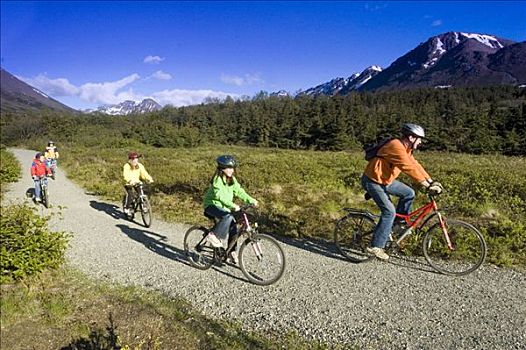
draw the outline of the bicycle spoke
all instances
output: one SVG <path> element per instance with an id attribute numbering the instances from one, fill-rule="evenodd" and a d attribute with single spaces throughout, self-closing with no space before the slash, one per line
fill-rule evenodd
<path id="1" fill-rule="evenodd" d="M 149 202 L 148 198 L 143 198 L 140 204 L 140 209 L 143 222 L 146 228 L 151 226 L 152 219 L 151 206 Z"/>
<path id="2" fill-rule="evenodd" d="M 283 274 L 285 266 L 285 257 L 281 247 L 277 241 L 271 237 L 266 235 L 259 234 L 244 241 L 240 249 L 239 255 L 240 263 L 240 267 L 245 276 L 253 283 L 261 285 L 268 285 L 277 281 Z"/>
<path id="3" fill-rule="evenodd" d="M 206 240 L 207 231 L 201 227 L 191 227 L 186 233 L 184 239 L 184 248 L 190 264 L 195 267 L 204 270 L 210 268 L 214 261 L 215 252 L 213 247 Z"/>
<path id="4" fill-rule="evenodd" d="M 449 220 L 447 223 L 447 232 L 451 246 L 449 246 L 446 237 L 439 224 L 433 225 L 426 234 L 423 241 L 423 248 L 425 256 L 430 265 L 438 271 L 446 274 L 457 275 L 465 275 L 475 270 L 484 262 L 486 255 L 486 244 L 482 235 L 476 228 L 469 224 L 461 221 Z"/>
<path id="5" fill-rule="evenodd" d="M 337 222 L 334 234 L 334 241 L 342 255 L 352 262 L 360 262 L 367 261 L 372 258 L 365 253 L 365 249 L 369 246 L 372 239 L 372 232 L 375 226 L 375 222 L 370 218 L 360 213 L 351 213 L 341 219 Z"/>

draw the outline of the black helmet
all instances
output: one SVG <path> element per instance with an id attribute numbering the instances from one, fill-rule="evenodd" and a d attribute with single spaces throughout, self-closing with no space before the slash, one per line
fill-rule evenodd
<path id="1" fill-rule="evenodd" d="M 36 152 L 35 159 L 39 159 L 42 155 L 43 157 L 43 153 L 39 152 L 37 154 Z"/>
<path id="2" fill-rule="evenodd" d="M 222 169 L 229 168 L 236 168 L 237 166 L 237 162 L 233 156 L 229 155 L 221 155 L 216 159 L 217 165 L 218 163 L 218 168 Z"/>
<path id="3" fill-rule="evenodd" d="M 54 142 L 50 140 L 48 142 L 48 146 L 51 146 L 49 145 L 54 144 Z"/>
<path id="4" fill-rule="evenodd" d="M 402 133 L 405 137 L 410 135 L 415 136 L 421 138 L 425 138 L 425 134 L 424 130 L 420 125 L 409 123 L 405 123 L 402 127 Z"/>

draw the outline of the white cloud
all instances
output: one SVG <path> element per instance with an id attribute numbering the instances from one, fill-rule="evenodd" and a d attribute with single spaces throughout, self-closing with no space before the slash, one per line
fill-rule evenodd
<path id="1" fill-rule="evenodd" d="M 220 78 L 223 83 L 233 85 L 240 86 L 251 85 L 261 83 L 265 82 L 260 78 L 259 74 L 246 74 L 242 77 L 238 76 L 232 76 L 224 74 L 221 74 Z"/>
<path id="2" fill-rule="evenodd" d="M 52 79 L 48 78 L 46 74 L 41 73 L 34 78 L 30 78 L 18 77 L 19 79 L 40 90 L 45 92 L 50 95 L 55 96 L 73 96 L 79 94 L 79 89 L 68 81 L 68 79 L 62 78 Z"/>
<path id="3" fill-rule="evenodd" d="M 233 98 L 238 98 L 238 95 L 219 91 L 207 90 L 189 90 L 175 89 L 173 90 L 164 90 L 153 94 L 153 98 L 162 105 L 170 104 L 176 107 L 198 104 L 203 103 L 207 98 L 218 99 L 222 100 L 229 96 Z"/>
<path id="4" fill-rule="evenodd" d="M 443 21 L 439 19 L 438 20 L 434 20 L 431 25 L 434 27 L 442 25 Z"/>
<path id="5" fill-rule="evenodd" d="M 78 87 L 72 84 L 65 78 L 50 79 L 44 74 L 40 74 L 34 78 L 20 78 L 20 79 L 54 97 L 61 96 L 75 96 L 85 101 L 98 105 L 117 104 L 126 100 L 141 101 L 146 98 L 153 98 L 162 105 L 170 104 L 176 107 L 198 104 L 205 102 L 208 99 L 216 99 L 223 100 L 228 96 L 237 99 L 241 97 L 239 95 L 220 91 L 208 90 L 186 90 L 182 89 L 166 90 L 155 92 L 150 95 L 145 95 L 134 91 L 129 85 L 140 79 L 139 74 L 135 73 L 116 81 L 97 83 L 91 82 L 85 83 Z M 167 78 L 170 74 L 160 71 L 158 71 L 150 77 L 156 76 L 157 79 Z M 251 81 L 247 77 L 243 80 Z"/>
<path id="6" fill-rule="evenodd" d="M 389 5 L 385 2 L 378 2 L 376 1 L 371 3 L 367 2 L 364 6 L 367 11 L 373 12 L 385 9 Z"/>
<path id="7" fill-rule="evenodd" d="M 80 98 L 93 103 L 113 104 L 122 102 L 124 100 L 140 100 L 140 96 L 133 93 L 133 90 L 129 89 L 128 91 L 116 93 L 121 89 L 139 79 L 141 77 L 136 73 L 115 82 L 95 83 L 89 83 L 83 84 L 80 88 Z"/>
<path id="8" fill-rule="evenodd" d="M 155 56 L 149 55 L 144 58 L 143 62 L 149 64 L 157 64 L 165 60 L 165 58 L 161 58 L 160 56 Z"/>
<path id="9" fill-rule="evenodd" d="M 172 78 L 171 74 L 164 72 L 160 70 L 158 71 L 157 71 L 150 77 L 160 80 L 171 80 Z"/>

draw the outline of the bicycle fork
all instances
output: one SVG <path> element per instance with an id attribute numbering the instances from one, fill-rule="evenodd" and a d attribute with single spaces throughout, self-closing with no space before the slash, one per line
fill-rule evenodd
<path id="1" fill-rule="evenodd" d="M 443 218 L 440 212 L 437 212 L 438 215 L 440 226 L 444 234 L 445 239 L 448 247 L 451 251 L 455 250 L 449 236 L 446 224 L 446 221 L 444 217 Z"/>
<path id="2" fill-rule="evenodd" d="M 263 256 L 263 253 L 261 245 L 258 239 L 251 242 L 251 244 L 252 248 L 258 260 L 261 260 Z"/>

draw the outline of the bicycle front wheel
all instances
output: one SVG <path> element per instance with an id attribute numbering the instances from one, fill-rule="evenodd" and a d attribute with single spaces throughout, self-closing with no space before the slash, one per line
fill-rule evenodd
<path id="1" fill-rule="evenodd" d="M 140 208 L 143 224 L 144 222 L 145 227 L 150 227 L 152 222 L 152 219 L 151 206 L 149 201 L 148 198 L 143 198 L 140 203 Z"/>
<path id="2" fill-rule="evenodd" d="M 206 237 L 209 231 L 202 227 L 194 226 L 187 231 L 184 238 L 184 249 L 189 261 L 192 266 L 202 270 L 208 269 L 212 266 L 214 261 L 215 251 L 211 244 L 207 241 Z"/>
<path id="3" fill-rule="evenodd" d="M 432 267 L 438 271 L 445 274 L 458 276 L 468 274 L 480 267 L 486 258 L 487 248 L 486 243 L 481 233 L 473 226 L 465 222 L 456 220 L 448 220 L 446 224 L 447 234 L 451 243 L 451 247 L 448 246 L 445 234 L 439 223 L 435 224 L 428 230 L 423 239 L 423 250 L 425 258 Z"/>
<path id="4" fill-rule="evenodd" d="M 252 237 L 247 238 L 242 244 L 239 251 L 239 262 L 240 268 L 247 279 L 253 283 L 260 285 L 269 285 L 276 282 L 282 277 L 285 269 L 285 255 L 279 243 L 273 237 L 263 234 L 257 234 Z"/>
<path id="5" fill-rule="evenodd" d="M 334 233 L 334 241 L 338 249 L 343 256 L 352 262 L 359 263 L 371 260 L 375 257 L 368 255 L 365 249 L 371 244 L 374 229 L 376 225 L 375 221 L 368 216 L 362 213 L 349 213 L 337 222 Z"/>
<path id="6" fill-rule="evenodd" d="M 42 186 L 41 191 L 42 202 L 45 207 L 48 208 L 49 208 L 49 191 L 47 186 Z"/>

